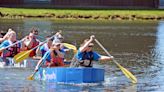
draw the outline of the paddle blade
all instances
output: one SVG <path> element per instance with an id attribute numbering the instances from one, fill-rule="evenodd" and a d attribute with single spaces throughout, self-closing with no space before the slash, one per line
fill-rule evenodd
<path id="1" fill-rule="evenodd" d="M 130 72 L 119 64 L 117 62 L 118 67 L 121 69 L 125 76 L 131 80 L 133 84 L 134 83 L 137 83 L 137 78 Z"/>
<path id="2" fill-rule="evenodd" d="M 33 74 L 27 77 L 29 78 L 26 79 L 30 80 L 34 80 Z"/>
<path id="3" fill-rule="evenodd" d="M 64 46 L 68 48 L 68 49 L 72 49 L 74 52 L 75 54 L 77 51 L 77 50 L 76 46 L 72 45 L 73 44 L 64 43 Z"/>
<path id="4" fill-rule="evenodd" d="M 14 58 L 13 58 L 16 64 L 17 63 L 18 63 L 29 57 L 29 53 L 30 54 L 32 50 L 27 50 L 29 51 L 23 51 L 14 56 Z"/>

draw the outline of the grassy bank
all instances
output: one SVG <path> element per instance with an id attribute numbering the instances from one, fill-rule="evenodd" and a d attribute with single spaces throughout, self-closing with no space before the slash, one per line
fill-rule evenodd
<path id="1" fill-rule="evenodd" d="M 0 11 L 0 17 L 5 18 L 31 18 L 35 17 L 42 18 L 65 18 L 82 19 L 106 19 L 110 20 L 114 19 L 119 20 L 134 20 L 138 19 L 145 20 L 160 20 L 164 19 L 164 10 L 88 10 L 90 9 L 85 10 L 79 9 L 81 10 L 75 9 L 33 9 L 15 8 L 2 8 L 1 6 Z"/>

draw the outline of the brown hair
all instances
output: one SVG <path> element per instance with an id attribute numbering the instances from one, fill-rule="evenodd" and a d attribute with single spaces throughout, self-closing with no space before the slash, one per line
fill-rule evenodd
<path id="1" fill-rule="evenodd" d="M 30 33 L 37 32 L 38 32 L 38 29 L 34 27 L 33 27 L 30 29 Z"/>
<path id="2" fill-rule="evenodd" d="M 83 46 L 88 40 L 89 42 L 89 39 L 85 39 L 81 45 L 79 46 Z"/>

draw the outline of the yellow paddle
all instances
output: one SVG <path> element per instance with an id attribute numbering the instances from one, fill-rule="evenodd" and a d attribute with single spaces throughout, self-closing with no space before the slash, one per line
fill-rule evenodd
<path id="1" fill-rule="evenodd" d="M 69 48 L 67 49 L 72 49 L 74 52 L 75 54 L 77 51 L 76 45 L 75 47 L 74 45 L 67 43 L 63 43 L 65 47 Z"/>
<path id="2" fill-rule="evenodd" d="M 16 55 L 15 55 L 13 59 L 14 59 L 15 63 L 18 63 L 29 57 L 30 54 L 33 49 L 26 51 L 22 51 Z"/>
<path id="3" fill-rule="evenodd" d="M 34 76 L 37 72 L 36 70 L 35 72 L 26 78 L 29 80 L 34 80 Z"/>
<path id="4" fill-rule="evenodd" d="M 40 44 L 30 50 L 24 51 L 21 52 L 14 56 L 14 58 L 13 58 L 16 63 L 18 63 L 29 57 L 29 56 L 31 52 L 32 51 L 38 47 L 42 45 L 48 41 L 48 40 L 53 38 L 55 36 L 53 36 L 49 38 L 45 41 L 41 43 L 43 44 Z"/>
<path id="5" fill-rule="evenodd" d="M 35 72 L 26 78 L 29 80 L 34 80 L 34 77 L 37 72 L 36 70 Z M 40 61 L 42 62 L 39 64 L 38 71 L 43 63 L 43 57 Z M 47 58 L 49 54 L 47 54 L 46 58 Z"/>
<path id="6" fill-rule="evenodd" d="M 137 83 L 137 78 L 129 71 L 123 67 L 115 60 L 112 61 L 119 67 L 126 77 L 130 79 L 132 82 L 133 83 Z M 97 44 L 106 52 L 108 56 L 111 56 L 109 53 L 102 45 L 97 39 L 94 39 Z"/>

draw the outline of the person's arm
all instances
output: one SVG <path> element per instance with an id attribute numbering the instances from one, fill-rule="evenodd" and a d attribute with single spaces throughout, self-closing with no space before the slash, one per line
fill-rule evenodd
<path id="1" fill-rule="evenodd" d="M 9 35 L 9 32 L 7 32 L 1 39 L 0 37 L 0 42 L 3 42 L 5 39 L 6 41 Z"/>
<path id="2" fill-rule="evenodd" d="M 113 60 L 113 56 L 108 57 L 110 56 L 106 56 L 100 55 L 102 56 L 98 59 L 101 60 Z"/>
<path id="3" fill-rule="evenodd" d="M 12 28 L 11 30 L 10 28 L 7 33 L 2 37 L 4 38 L 0 38 L 0 42 L 4 42 L 2 41 L 7 40 L 11 32 L 13 32 Z"/>
<path id="4" fill-rule="evenodd" d="M 48 50 L 41 59 L 40 59 L 35 68 L 35 71 L 38 71 L 39 68 L 41 63 L 47 61 L 45 60 L 49 57 L 50 53 Z"/>
<path id="5" fill-rule="evenodd" d="M 0 51 L 1 53 L 4 49 L 5 51 L 5 47 L 9 46 L 9 42 L 7 40 L 3 42 L 0 44 Z"/>
<path id="6" fill-rule="evenodd" d="M 51 51 L 53 52 L 54 49 L 55 51 L 60 58 L 64 58 L 64 53 L 60 51 L 59 51 L 57 47 L 56 48 L 54 47 Z"/>
<path id="7" fill-rule="evenodd" d="M 36 50 L 36 54 L 41 54 L 41 47 L 39 46 Z"/>
<path id="8" fill-rule="evenodd" d="M 43 59 L 40 59 L 35 68 L 35 71 L 38 71 L 40 65 Z"/>
<path id="9" fill-rule="evenodd" d="M 64 54 L 58 50 L 55 50 L 58 55 L 60 58 L 64 58 Z"/>
<path id="10" fill-rule="evenodd" d="M 93 58 L 95 61 L 108 60 L 112 60 L 113 58 L 113 56 L 109 56 L 111 57 L 107 56 L 101 55 L 96 52 L 92 52 L 93 54 Z"/>
<path id="11" fill-rule="evenodd" d="M 40 45 L 36 50 L 36 54 L 42 54 L 42 51 L 44 51 L 44 45 L 42 44 L 45 44 L 40 42 L 39 45 Z"/>
<path id="12" fill-rule="evenodd" d="M 79 48 L 80 52 L 84 52 L 87 48 L 90 43 L 94 40 L 95 36 L 93 35 L 91 36 L 90 37 L 90 38 L 83 46 Z"/>
<path id="13" fill-rule="evenodd" d="M 26 40 L 25 41 L 25 46 L 29 48 L 32 48 L 33 43 L 33 39 L 28 39 Z"/>

